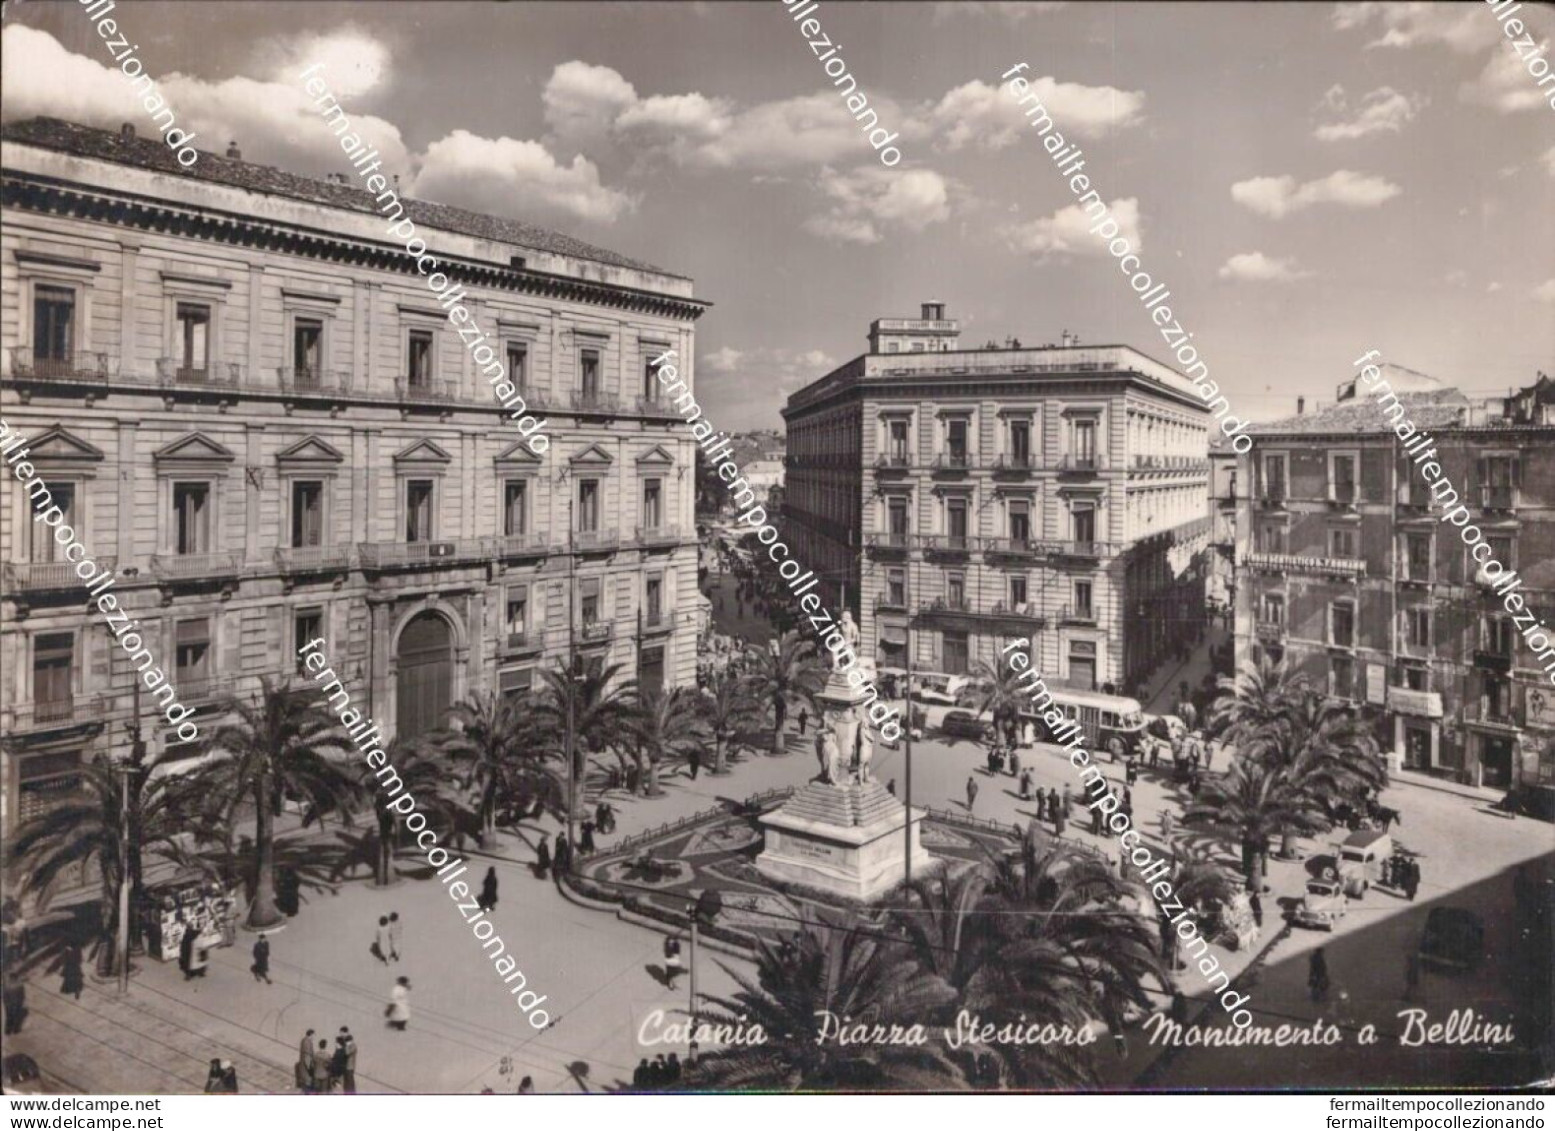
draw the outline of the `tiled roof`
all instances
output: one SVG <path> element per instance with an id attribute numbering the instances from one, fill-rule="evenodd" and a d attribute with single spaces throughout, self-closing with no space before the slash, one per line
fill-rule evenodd
<path id="1" fill-rule="evenodd" d="M 1349 433 L 1354 434 L 1390 434 L 1395 430 L 1375 398 L 1369 395 L 1328 406 L 1309 413 L 1299 414 L 1276 421 L 1251 424 L 1246 430 L 1249 434 L 1272 435 Z M 1400 393 L 1398 399 L 1405 409 L 1405 418 L 1418 429 L 1437 428 L 1459 423 L 1468 423 L 1469 399 L 1456 389 Z"/>
<path id="2" fill-rule="evenodd" d="M 125 143 L 117 133 L 46 116 L 6 124 L 0 131 L 0 139 L 151 170 L 352 211 L 380 214 L 374 196 L 364 189 L 318 180 L 201 150 L 199 160 L 192 169 L 179 165 L 174 151 L 157 137 L 137 135 Z M 476 213 L 437 203 L 400 197 L 407 214 L 416 224 L 585 260 L 682 278 L 661 268 L 602 249 L 566 235 L 515 220 Z"/>

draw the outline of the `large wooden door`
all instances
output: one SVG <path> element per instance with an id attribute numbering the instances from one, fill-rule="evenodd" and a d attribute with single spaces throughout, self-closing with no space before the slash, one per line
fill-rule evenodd
<path id="1" fill-rule="evenodd" d="M 449 626 L 443 618 L 427 611 L 418 615 L 403 629 L 398 648 L 397 706 L 397 735 L 401 738 L 411 738 L 445 726 L 452 694 L 452 650 Z"/>

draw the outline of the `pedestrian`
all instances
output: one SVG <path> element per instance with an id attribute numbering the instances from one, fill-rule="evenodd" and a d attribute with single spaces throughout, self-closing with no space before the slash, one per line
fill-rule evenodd
<path id="1" fill-rule="evenodd" d="M 1094 806 L 1091 808 L 1092 816 L 1092 823 L 1091 830 L 1094 836 L 1103 836 L 1103 817 L 1099 807 Z"/>
<path id="2" fill-rule="evenodd" d="M 896 782 L 894 778 L 889 779 L 886 787 L 889 794 L 894 797 L 896 794 Z"/>
<path id="3" fill-rule="evenodd" d="M 1022 801 L 1032 801 L 1032 776 L 1030 768 L 1023 770 L 1020 779 L 1020 789 L 1019 794 Z M 1043 797 L 1038 794 L 1038 815 L 1040 818 L 1043 807 Z"/>
<path id="4" fill-rule="evenodd" d="M 1421 878 L 1420 866 L 1418 861 L 1411 859 L 1406 863 L 1404 882 L 1405 891 L 1409 901 L 1413 902 L 1417 894 Z"/>
<path id="5" fill-rule="evenodd" d="M 494 866 L 490 866 L 482 882 L 481 889 L 476 902 L 479 910 L 489 913 L 493 910 L 498 901 L 498 878 Z"/>
<path id="6" fill-rule="evenodd" d="M 1330 983 L 1325 953 L 1323 947 L 1318 947 L 1309 958 L 1309 970 L 1308 983 L 1312 1001 L 1317 1002 L 1325 999 Z"/>
<path id="7" fill-rule="evenodd" d="M 190 963 L 190 970 L 187 977 L 205 977 L 208 971 L 209 951 L 207 947 L 200 945 L 198 932 L 191 928 L 191 932 L 194 936 L 194 943 Z"/>
<path id="8" fill-rule="evenodd" d="M 0 988 L 0 1001 L 3 1001 L 4 1017 L 3 1033 L 8 1036 L 19 1034 L 28 1013 L 26 1002 L 25 985 L 17 975 L 8 971 L 3 974 L 3 988 Z"/>
<path id="9" fill-rule="evenodd" d="M 335 1048 L 328 1058 L 326 1092 L 333 1093 L 337 1087 L 343 1086 L 347 1053 L 345 1047 L 337 1035 Z"/>
<path id="10" fill-rule="evenodd" d="M 1206 738 L 1202 738 L 1200 743 L 1204 756 L 1204 770 L 1207 773 L 1212 771 L 1212 762 L 1215 743 Z"/>
<path id="11" fill-rule="evenodd" d="M 1249 891 L 1249 903 L 1254 919 L 1256 927 L 1261 930 L 1263 923 L 1263 910 L 1259 893 L 1255 890 Z"/>
<path id="12" fill-rule="evenodd" d="M 580 826 L 579 852 L 584 855 L 589 855 L 596 851 L 596 847 L 593 834 L 595 830 L 594 822 L 585 819 Z"/>
<path id="13" fill-rule="evenodd" d="M 388 936 L 390 957 L 396 962 L 400 961 L 402 957 L 402 924 L 398 915 L 397 911 L 391 911 L 388 917 Z"/>
<path id="14" fill-rule="evenodd" d="M 311 1090 L 313 1094 L 328 1094 L 331 1087 L 330 1067 L 331 1061 L 327 1040 L 321 1038 L 318 1043 L 311 1062 Z"/>
<path id="15" fill-rule="evenodd" d="M 701 766 L 701 757 L 699 748 L 693 746 L 688 755 L 689 773 L 691 780 L 696 780 Z"/>
<path id="16" fill-rule="evenodd" d="M 1415 996 L 1419 988 L 1421 977 L 1421 963 L 1418 953 L 1412 953 L 1407 957 L 1406 964 L 1404 1001 L 1411 1002 L 1415 1000 Z"/>
<path id="17" fill-rule="evenodd" d="M 665 973 L 666 987 L 671 990 L 675 989 L 675 982 L 682 971 L 679 940 L 673 936 L 667 936 L 664 943 Z"/>
<path id="18" fill-rule="evenodd" d="M 1158 765 L 1161 749 L 1161 745 L 1160 740 L 1150 739 L 1149 765 L 1152 770 L 1156 769 Z"/>
<path id="19" fill-rule="evenodd" d="M 252 948 L 253 963 L 250 970 L 256 981 L 262 981 L 268 984 L 272 984 L 269 974 L 270 946 L 266 933 L 260 932 Z"/>
<path id="20" fill-rule="evenodd" d="M 370 947 L 370 953 L 386 966 L 389 962 L 388 954 L 390 945 L 389 936 L 389 920 L 387 916 L 380 916 L 375 934 L 374 940 Z"/>
<path id="21" fill-rule="evenodd" d="M 545 879 L 551 867 L 551 855 L 548 839 L 543 836 L 539 839 L 536 851 L 536 862 L 535 867 L 538 878 Z"/>
<path id="22" fill-rule="evenodd" d="M 410 983 L 406 977 L 401 976 L 396 979 L 396 983 L 391 992 L 391 1001 L 386 1007 L 385 1013 L 390 1027 L 398 1031 L 405 1031 L 411 1015 L 409 1000 Z"/>
<path id="23" fill-rule="evenodd" d="M 632 1080 L 633 1089 L 644 1090 L 648 1088 L 651 1076 L 651 1065 L 645 1056 L 640 1059 L 639 1065 L 634 1070 Z"/>
<path id="24" fill-rule="evenodd" d="M 805 735 L 808 716 L 806 708 L 802 706 L 798 714 L 798 722 L 799 734 L 801 737 Z"/>
<path id="25" fill-rule="evenodd" d="M 1072 810 L 1072 796 L 1069 785 L 1066 784 L 1063 791 L 1061 802 L 1062 812 L 1067 820 Z M 1050 803 L 1053 799 L 1053 792 L 1050 788 Z"/>
<path id="26" fill-rule="evenodd" d="M 973 811 L 977 795 L 979 788 L 974 778 L 969 776 L 966 785 L 966 806 L 969 813 Z"/>
<path id="27" fill-rule="evenodd" d="M 532 1076 L 526 1074 L 521 1080 L 517 1092 L 520 1095 L 531 1095 L 535 1094 L 535 1087 Z"/>
<path id="28" fill-rule="evenodd" d="M 1050 810 L 1054 813 L 1052 817 L 1055 829 L 1055 835 L 1062 836 L 1066 827 L 1067 817 L 1067 812 L 1065 808 L 1061 807 L 1054 807 L 1051 803 L 1051 796 L 1050 799 Z"/>
<path id="29" fill-rule="evenodd" d="M 560 831 L 556 834 L 553 855 L 553 873 L 558 879 L 571 871 L 572 847 L 565 833 Z"/>
<path id="30" fill-rule="evenodd" d="M 675 1084 L 680 1081 L 682 1074 L 682 1067 L 679 1061 L 677 1053 L 671 1052 L 668 1057 L 666 1068 L 667 1081 L 671 1084 Z"/>
<path id="31" fill-rule="evenodd" d="M 1011 776 L 1019 776 L 1020 772 L 1020 759 L 1017 751 L 1012 746 L 1009 757 L 1009 771 Z"/>
<path id="32" fill-rule="evenodd" d="M 355 1070 L 357 1059 L 357 1046 L 348 1027 L 342 1025 L 337 1036 L 337 1057 L 343 1052 L 340 1075 L 343 1093 L 349 1095 L 356 1094 Z"/>
<path id="33" fill-rule="evenodd" d="M 294 1067 L 295 1082 L 299 1090 L 304 1093 L 312 1093 L 313 1065 L 315 1057 L 314 1036 L 315 1030 L 309 1028 L 299 1044 L 299 1058 Z"/>
<path id="34" fill-rule="evenodd" d="M 1197 711 L 1190 699 L 1179 703 L 1176 713 L 1183 721 L 1187 727 L 1191 729 L 1195 727 L 1197 720 Z"/>
<path id="35" fill-rule="evenodd" d="M 84 979 L 81 947 L 73 941 L 66 946 L 62 962 L 62 975 L 61 994 L 72 996 L 79 1001 L 84 987 Z"/>
<path id="36" fill-rule="evenodd" d="M 231 1061 L 220 1058 L 211 1058 L 208 1075 L 204 1090 L 208 1094 L 238 1094 L 236 1070 Z"/>
<path id="37" fill-rule="evenodd" d="M 194 958 L 196 935 L 193 925 L 185 921 L 180 917 L 179 921 L 183 926 L 183 931 L 179 945 L 179 966 L 186 982 L 194 976 Z"/>

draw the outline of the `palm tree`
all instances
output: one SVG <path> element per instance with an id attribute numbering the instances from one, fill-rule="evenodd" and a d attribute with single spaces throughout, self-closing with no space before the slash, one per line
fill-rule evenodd
<path id="1" fill-rule="evenodd" d="M 459 800 L 449 789 L 448 772 L 437 747 L 422 739 L 403 740 L 397 737 L 386 749 L 387 764 L 395 766 L 406 792 L 413 795 L 430 828 L 436 830 L 445 839 L 458 828 Z M 390 885 L 396 878 L 394 859 L 400 843 L 405 816 L 381 801 L 373 806 L 376 819 L 376 831 L 371 843 L 374 883 L 379 886 Z M 363 775 L 363 789 L 370 794 L 381 785 L 375 770 L 368 768 Z"/>
<path id="2" fill-rule="evenodd" d="M 754 978 L 725 966 L 740 988 L 730 997 L 705 996 L 710 1008 L 699 1010 L 699 1018 L 713 1025 L 760 1025 L 766 1042 L 728 1046 L 700 1059 L 695 1079 L 698 1087 L 725 1090 L 882 1090 L 894 1088 L 929 1091 L 964 1085 L 956 1066 L 932 1038 L 939 1035 L 928 1027 L 940 1008 L 954 1000 L 954 990 L 939 977 L 925 970 L 897 944 L 858 929 L 857 924 L 811 921 L 800 928 L 787 951 L 763 941 Z M 880 1043 L 843 1044 L 834 1038 L 818 1042 L 818 1024 L 842 1023 L 909 1027 L 921 1023 L 929 1039 L 923 1045 Z"/>
<path id="3" fill-rule="evenodd" d="M 711 772 L 716 775 L 727 774 L 726 758 L 734 753 L 742 743 L 741 736 L 745 729 L 758 723 L 759 713 L 749 680 L 733 672 L 725 670 L 714 673 L 710 684 L 703 690 L 704 716 L 714 741 L 715 762 Z"/>
<path id="4" fill-rule="evenodd" d="M 770 705 L 773 711 L 773 753 L 783 754 L 783 732 L 789 706 L 796 700 L 815 708 L 815 697 L 827 683 L 827 669 L 817 655 L 815 644 L 793 631 L 782 635 L 777 641 L 776 651 L 770 648 L 751 649 L 754 662 L 751 678 L 758 695 Z"/>
<path id="5" fill-rule="evenodd" d="M 121 858 L 126 810 L 122 769 L 101 758 L 81 767 L 80 789 L 19 826 L 10 851 L 22 876 L 21 893 L 38 895 L 40 908 L 46 908 L 58 882 L 73 872 L 83 880 L 94 866 L 99 880 L 100 921 L 103 925 L 103 969 L 111 969 L 118 924 L 118 892 L 125 865 Z M 166 752 L 141 762 L 130 775 L 128 815 L 131 850 L 128 863 L 131 908 L 138 907 L 144 888 L 144 860 L 150 855 L 185 863 L 189 861 L 178 838 L 186 828 L 184 784 L 176 777 L 157 772 L 169 760 Z"/>
<path id="6" fill-rule="evenodd" d="M 1255 889 L 1261 886 L 1260 877 L 1267 869 L 1268 842 L 1270 837 L 1288 830 L 1316 831 L 1316 826 L 1302 804 L 1303 799 L 1281 772 L 1254 759 L 1238 757 L 1223 777 L 1205 780 L 1199 795 L 1184 815 L 1184 824 L 1218 830 L 1235 837 L 1240 845 L 1243 870 L 1248 886 Z"/>
<path id="7" fill-rule="evenodd" d="M 566 799 L 570 840 L 576 842 L 576 824 L 590 755 L 622 745 L 635 714 L 636 690 L 634 681 L 615 683 L 623 665 L 605 665 L 603 658 L 574 655 L 570 663 L 541 672 L 542 687 L 529 708 L 543 727 L 553 750 L 563 754 L 565 769 L 565 744 L 569 728 L 572 736 L 572 761 L 570 781 L 575 785 L 571 796 Z"/>
<path id="8" fill-rule="evenodd" d="M 644 794 L 656 797 L 662 793 L 658 783 L 659 766 L 665 761 L 687 759 L 705 746 L 707 727 L 702 711 L 702 698 L 693 689 L 681 687 L 666 691 L 646 692 L 639 695 L 638 708 L 630 725 L 640 780 L 645 783 Z"/>
<path id="9" fill-rule="evenodd" d="M 1311 688 L 1305 673 L 1264 656 L 1236 677 L 1221 676 L 1217 682 L 1220 694 L 1210 708 L 1208 727 L 1210 733 L 1233 745 L 1237 745 L 1251 734 L 1269 735 L 1287 724 L 1295 707 Z"/>
<path id="10" fill-rule="evenodd" d="M 1022 673 L 1005 664 L 977 661 L 973 666 L 971 675 L 977 691 L 977 713 L 988 712 L 992 720 L 994 732 L 1012 742 L 1022 707 L 1030 703 L 1030 693 L 1017 682 Z"/>
<path id="11" fill-rule="evenodd" d="M 199 780 L 222 805 L 222 822 L 230 829 L 239 806 L 248 801 L 254 807 L 256 826 L 254 842 L 255 888 L 246 924 L 252 929 L 265 929 L 285 921 L 275 902 L 275 819 L 286 796 L 304 799 L 309 807 L 308 819 L 336 813 L 347 823 L 360 791 L 355 769 L 348 763 L 350 743 L 340 724 L 307 693 L 291 691 L 289 681 L 277 686 L 265 677 L 259 702 L 238 701 L 235 706 L 239 721 L 220 727 L 211 739 L 210 750 L 221 756 L 198 770 Z"/>
<path id="12" fill-rule="evenodd" d="M 559 809 L 564 790 L 553 770 L 545 764 L 552 747 L 545 729 L 546 717 L 528 709 L 523 701 L 488 691 L 479 691 L 453 706 L 450 716 L 454 726 L 429 740 L 454 763 L 464 767 L 462 787 L 473 792 L 483 848 L 494 843 L 498 812 L 504 803 L 528 803 L 537 797 Z"/>

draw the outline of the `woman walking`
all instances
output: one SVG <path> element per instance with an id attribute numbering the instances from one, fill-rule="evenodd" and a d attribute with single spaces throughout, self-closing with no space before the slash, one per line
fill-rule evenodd
<path id="1" fill-rule="evenodd" d="M 61 994 L 72 996 L 79 1001 L 84 988 L 84 980 L 81 947 L 73 941 L 66 947 L 63 958 Z"/>
<path id="2" fill-rule="evenodd" d="M 476 902 L 479 909 L 488 913 L 493 910 L 498 901 L 498 878 L 494 866 L 490 866 L 483 880 L 480 893 Z"/>
<path id="3" fill-rule="evenodd" d="M 405 1031 L 411 1015 L 409 999 L 410 984 L 407 977 L 399 976 L 391 993 L 391 1000 L 386 1009 L 386 1016 L 390 1027 L 401 1032 Z"/>

